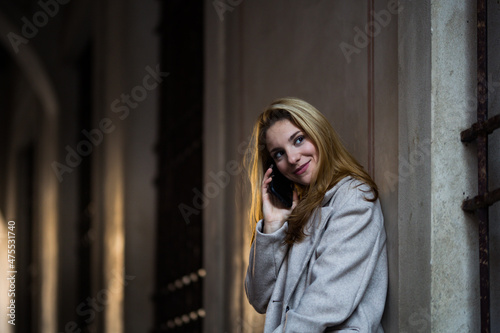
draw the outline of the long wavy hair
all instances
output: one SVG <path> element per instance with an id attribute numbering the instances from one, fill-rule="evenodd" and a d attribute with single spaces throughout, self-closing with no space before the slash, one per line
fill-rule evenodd
<path id="1" fill-rule="evenodd" d="M 368 201 L 375 201 L 378 197 L 378 188 L 370 176 L 346 149 L 335 131 L 325 116 L 310 104 L 300 99 L 287 97 L 275 100 L 259 116 L 254 126 L 250 143 L 244 160 L 250 181 L 251 187 L 251 204 L 249 213 L 252 226 L 252 243 L 255 236 L 256 223 L 263 218 L 261 186 L 264 174 L 269 167 L 273 160 L 266 147 L 266 133 L 269 128 L 279 121 L 288 120 L 304 132 L 306 137 L 311 140 L 318 152 L 318 164 L 317 169 L 308 186 L 295 184 L 300 199 L 298 204 L 294 209 L 288 219 L 288 229 L 285 242 L 291 245 L 304 239 L 305 235 L 304 228 L 311 217 L 320 206 L 326 192 L 346 176 L 350 176 L 371 187 L 371 195 L 364 199 Z"/>

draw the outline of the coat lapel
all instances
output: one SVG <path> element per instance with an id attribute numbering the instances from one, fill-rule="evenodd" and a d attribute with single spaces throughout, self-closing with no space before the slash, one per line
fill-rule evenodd
<path id="1" fill-rule="evenodd" d="M 305 231 L 308 236 L 302 242 L 294 244 L 289 250 L 287 282 L 286 294 L 284 296 L 284 305 L 288 304 L 292 295 L 294 294 L 301 276 L 305 272 L 311 257 L 316 249 L 324 231 L 324 226 L 333 212 L 329 209 L 326 214 L 320 207 L 309 221 L 306 227 Z M 351 178 L 349 177 L 345 177 L 326 193 L 321 205 L 323 207 L 328 205 L 339 187 Z M 321 215 L 321 219 L 318 221 L 319 215 Z"/>

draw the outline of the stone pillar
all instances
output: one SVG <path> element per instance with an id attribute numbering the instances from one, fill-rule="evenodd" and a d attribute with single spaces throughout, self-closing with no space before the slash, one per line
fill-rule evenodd
<path id="1" fill-rule="evenodd" d="M 125 29 L 121 34 L 128 37 L 124 46 L 123 93 L 131 94 L 137 104 L 136 108 L 130 110 L 130 115 L 126 118 L 118 120 L 117 126 L 123 126 L 126 132 L 124 140 L 124 159 L 125 169 L 124 224 L 126 241 L 124 247 L 124 279 L 122 284 L 124 288 L 124 333 L 147 332 L 153 327 L 153 305 L 152 299 L 155 283 L 155 251 L 157 190 L 153 181 L 157 174 L 157 165 L 154 145 L 157 138 L 157 122 L 159 111 L 159 102 L 158 95 L 161 87 L 166 84 L 170 77 L 158 76 L 155 80 L 148 71 L 156 71 L 160 56 L 157 28 L 160 23 L 159 1 L 154 0 L 128 0 L 125 12 Z M 160 72 L 168 72 L 168 68 L 160 68 Z"/>
<path id="2" fill-rule="evenodd" d="M 122 1 L 111 0 L 102 2 L 94 1 L 95 63 L 94 82 L 93 126 L 105 133 L 102 143 L 94 153 L 92 169 L 92 199 L 95 204 L 95 210 L 92 223 L 95 239 L 92 250 L 93 279 L 92 284 L 92 297 L 96 299 L 100 310 L 91 324 L 93 331 L 124 333 L 124 286 L 118 282 L 124 281 L 124 253 L 125 247 L 124 212 L 124 154 L 125 150 L 124 141 L 125 128 L 111 108 L 111 103 L 126 91 L 122 81 L 124 76 L 123 50 L 126 37 L 123 32 L 126 25 L 124 18 L 125 5 Z"/>
<path id="3" fill-rule="evenodd" d="M 459 3 L 452 1 L 402 1 L 404 8 L 399 20 L 399 151 L 399 299 L 399 332 L 412 332 L 417 330 L 437 332 L 479 331 L 478 288 L 478 259 L 477 230 L 474 220 L 460 209 L 462 201 L 468 195 L 475 193 L 476 165 L 473 151 L 460 142 L 460 132 L 473 122 L 475 111 L 467 108 L 467 98 L 474 94 L 475 84 L 475 46 L 476 12 L 474 3 Z"/>

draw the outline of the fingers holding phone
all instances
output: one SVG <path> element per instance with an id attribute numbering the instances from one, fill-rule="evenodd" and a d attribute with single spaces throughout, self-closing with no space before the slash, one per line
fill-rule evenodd
<path id="1" fill-rule="evenodd" d="M 264 221 L 264 233 L 271 233 L 279 229 L 284 223 L 298 202 L 298 196 L 294 188 L 293 183 L 281 174 L 275 165 L 270 167 L 269 167 L 264 176 L 262 186 L 263 209 Z"/>

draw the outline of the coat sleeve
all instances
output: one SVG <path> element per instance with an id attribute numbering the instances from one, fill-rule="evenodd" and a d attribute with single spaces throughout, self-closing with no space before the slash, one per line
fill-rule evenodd
<path id="1" fill-rule="evenodd" d="M 245 290 L 250 304 L 260 313 L 265 313 L 274 288 L 275 283 L 280 269 L 287 252 L 288 247 L 284 242 L 288 225 L 286 221 L 280 229 L 271 234 L 266 234 L 262 232 L 263 228 L 263 221 L 258 221 L 256 228 L 256 233 L 254 241 L 251 247 L 250 254 L 245 283 Z"/>
<path id="2" fill-rule="evenodd" d="M 346 193 L 351 197 L 340 207 L 322 207 L 322 214 L 327 219 L 324 225 L 324 233 L 317 247 L 315 255 L 316 259 L 310 268 L 308 284 L 298 304 L 287 312 L 285 321 L 280 329 L 275 331 L 286 332 L 322 332 L 329 327 L 334 327 L 346 321 L 361 303 L 367 308 L 362 310 L 367 313 L 375 309 L 375 314 L 369 313 L 380 321 L 382 315 L 387 285 L 387 268 L 385 243 L 386 239 L 381 210 L 378 202 L 369 202 L 364 199 L 364 192 L 357 188 Z M 367 296 L 366 293 L 369 288 L 378 290 Z M 379 297 L 371 299 L 373 295 L 383 295 Z"/>

